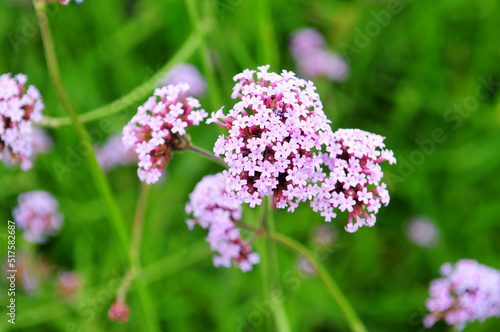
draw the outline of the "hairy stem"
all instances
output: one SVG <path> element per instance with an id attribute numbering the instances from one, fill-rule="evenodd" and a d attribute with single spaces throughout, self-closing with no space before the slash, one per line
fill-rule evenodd
<path id="1" fill-rule="evenodd" d="M 129 246 L 129 239 L 117 204 L 113 196 L 110 185 L 104 173 L 97 162 L 90 137 L 87 131 L 78 118 L 77 113 L 63 85 L 61 78 L 53 43 L 48 20 L 45 10 L 45 3 L 38 2 L 37 0 L 33 0 L 34 5 L 39 19 L 43 43 L 48 67 L 52 82 L 59 98 L 72 124 L 80 142 L 87 152 L 85 156 L 92 177 L 101 199 L 106 209 L 107 213 L 118 239 L 123 252 L 127 254 Z M 127 259 L 131 258 L 127 255 Z"/>

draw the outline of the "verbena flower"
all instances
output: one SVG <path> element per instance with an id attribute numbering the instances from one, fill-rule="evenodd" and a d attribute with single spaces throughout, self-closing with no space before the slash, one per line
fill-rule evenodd
<path id="1" fill-rule="evenodd" d="M 223 156 L 230 169 L 224 172 L 228 190 L 235 197 L 242 202 L 249 203 L 251 207 L 261 204 L 263 196 L 272 196 L 277 207 L 293 211 L 301 201 L 311 198 L 314 187 L 308 180 L 317 181 L 323 176 L 320 166 L 322 161 L 316 151 L 321 149 L 331 135 L 330 121 L 325 116 L 319 96 L 315 91 L 313 83 L 297 78 L 294 73 L 283 71 L 281 75 L 267 72 L 269 66 L 261 66 L 258 71 L 248 70 L 235 76 L 236 83 L 232 97 L 240 99 L 226 116 L 220 108 L 206 123 L 214 122 L 230 131 L 227 136 L 221 135 L 215 144 L 214 153 Z"/>
<path id="2" fill-rule="evenodd" d="M 384 149 L 384 137 L 357 129 L 339 129 L 331 136 L 331 140 L 326 148 L 327 153 L 322 154 L 323 162 L 330 172 L 321 182 L 311 203 L 312 210 L 321 212 L 327 222 L 336 217 L 336 210 L 349 212 L 348 225 L 344 228 L 349 232 L 354 232 L 363 225 L 373 226 L 376 220 L 375 216 L 382 204 L 387 205 L 390 200 L 386 184 L 381 182 L 383 173 L 379 163 L 387 160 L 392 165 L 396 162 L 392 150 Z"/>
<path id="3" fill-rule="evenodd" d="M 58 209 L 58 201 L 49 193 L 42 190 L 36 190 L 18 195 L 18 206 L 14 209 L 13 214 L 14 219 L 23 233 L 25 239 L 30 242 L 39 243 L 44 243 L 47 239 L 49 235 L 55 235 L 60 229 L 63 223 L 63 218 Z"/>
<path id="4" fill-rule="evenodd" d="M 314 229 L 311 237 L 314 244 L 319 247 L 328 247 L 333 245 L 333 243 L 337 240 L 338 236 L 338 229 L 334 225 L 328 224 L 322 224 Z"/>
<path id="5" fill-rule="evenodd" d="M 296 266 L 298 270 L 303 278 L 307 278 L 314 277 L 317 273 L 313 263 L 308 259 L 305 257 L 301 255 L 299 255 L 296 260 Z"/>
<path id="6" fill-rule="evenodd" d="M 62 298 L 66 300 L 70 300 L 74 298 L 77 292 L 80 287 L 80 283 L 79 279 L 78 274 L 72 271 L 66 271 L 62 272 L 59 272 L 57 276 L 57 281 L 56 288 L 58 293 Z"/>
<path id="7" fill-rule="evenodd" d="M 42 118 L 42 111 L 44 107 L 39 91 L 32 85 L 25 87 L 27 77 L 21 73 L 12 78 L 10 74 L 5 74 L 0 76 L 0 153 L 3 159 L 16 164 L 20 163 L 21 169 L 26 171 L 32 167 L 33 146 L 30 138 L 33 132 L 32 123 L 39 122 Z"/>
<path id="8" fill-rule="evenodd" d="M 108 312 L 108 318 L 112 321 L 114 320 L 119 322 L 120 323 L 124 323 L 128 321 L 129 319 L 130 308 L 122 301 L 120 300 L 116 300 L 112 305 L 109 311 Z"/>
<path id="9" fill-rule="evenodd" d="M 26 141 L 31 150 L 31 155 L 29 160 L 29 164 L 32 165 L 38 155 L 50 151 L 53 147 L 53 141 L 50 135 L 45 131 L 36 127 L 33 127 L 30 133 L 25 136 Z M 16 166 L 20 162 L 19 158 L 14 158 L 9 150 L 3 150 L 3 158 L 4 164 L 8 167 L 12 166 Z"/>
<path id="10" fill-rule="evenodd" d="M 233 89 L 233 98 L 240 99 L 226 115 L 221 109 L 213 114 L 207 123 L 213 122 L 227 129 L 229 134 L 219 136 L 214 147 L 214 153 L 223 157 L 230 169 L 224 172 L 227 192 L 236 199 L 253 207 L 262 203 L 263 196 L 272 196 L 275 206 L 293 212 L 300 202 L 309 200 L 314 211 L 320 212 L 327 222 L 336 217 L 337 210 L 350 212 L 346 231 L 353 232 L 363 225 L 373 226 L 380 204 L 388 205 L 389 197 L 385 184 L 381 182 L 383 173 L 378 163 L 388 160 L 391 164 L 396 162 L 392 152 L 384 148 L 384 137 L 357 129 L 341 129 L 333 134 L 323 110 L 321 102 L 312 82 L 297 78 L 294 73 L 285 71 L 281 75 L 267 72 L 269 66 L 263 66 L 257 71 L 247 70 L 235 76 L 236 85 Z"/>
<path id="11" fill-rule="evenodd" d="M 429 289 L 430 297 L 426 302 L 426 307 L 431 313 L 424 318 L 424 324 L 427 328 L 433 326 L 436 321 L 443 319 L 449 325 L 454 325 L 457 330 L 462 331 L 468 322 L 472 322 L 477 320 L 481 322 L 490 317 L 500 316 L 500 272 L 490 267 L 480 264 L 476 260 L 468 259 L 462 259 L 454 265 L 447 263 L 442 265 L 440 272 L 443 277 L 432 281 Z"/>
<path id="12" fill-rule="evenodd" d="M 123 142 L 127 148 L 133 148 L 139 159 L 138 175 L 141 180 L 149 184 L 157 182 L 163 169 L 169 162 L 172 156 L 172 151 L 181 148 L 184 143 L 182 136 L 186 134 L 186 127 L 193 125 L 197 125 L 208 115 L 204 109 L 199 109 L 201 105 L 198 100 L 189 96 L 185 98 L 185 94 L 189 89 L 189 84 L 171 85 L 156 89 L 153 96 L 143 105 L 139 107 L 137 113 L 123 129 Z"/>
<path id="13" fill-rule="evenodd" d="M 5 260 L 2 267 L 3 275 L 8 276 L 6 271 L 14 269 L 16 270 L 16 286 L 22 287 L 26 294 L 34 297 L 40 288 L 40 285 L 48 280 L 53 267 L 43 256 L 38 255 L 34 256 L 31 252 L 21 249 L 16 253 L 14 267 L 11 266 L 12 263 Z"/>
<path id="14" fill-rule="evenodd" d="M 219 174 L 205 176 L 196 186 L 193 192 L 189 195 L 190 199 L 186 206 L 186 213 L 190 214 L 192 213 L 195 219 L 187 220 L 188 227 L 192 230 L 194 225 L 198 224 L 203 228 L 208 230 L 208 234 L 206 240 L 210 245 L 212 250 L 218 254 L 213 257 L 213 264 L 217 267 L 230 267 L 232 262 L 244 272 L 251 270 L 253 265 L 258 263 L 260 260 L 258 253 L 252 252 L 252 247 L 242 239 L 240 233 L 240 229 L 236 227 L 235 222 L 241 219 L 242 213 L 242 208 L 240 203 L 226 192 L 224 175 L 218 173 Z"/>
<path id="15" fill-rule="evenodd" d="M 164 78 L 161 82 L 162 85 L 174 85 L 182 83 L 187 83 L 190 87 L 189 94 L 193 96 L 200 96 L 204 95 L 207 89 L 207 85 L 205 79 L 201 74 L 196 67 L 191 64 L 187 63 L 179 63 L 172 67 L 167 73 Z"/>
<path id="16" fill-rule="evenodd" d="M 38 0 L 41 2 L 58 2 L 63 5 L 67 5 L 69 4 L 71 0 Z M 73 0 L 77 3 L 81 3 L 85 0 Z"/>
<path id="17" fill-rule="evenodd" d="M 433 221 L 429 218 L 424 216 L 415 216 L 409 220 L 407 225 L 406 232 L 407 238 L 412 242 L 417 245 L 421 247 L 430 248 L 436 246 L 438 242 L 439 238 L 439 232 L 436 226 Z"/>
<path id="18" fill-rule="evenodd" d="M 349 69 L 348 65 L 344 59 L 339 55 L 329 50 L 323 37 L 318 31 L 312 28 L 303 28 L 292 33 L 290 40 L 290 51 L 297 64 L 299 74 L 309 79 L 317 77 L 325 77 L 333 81 L 342 81 L 346 79 Z"/>
<path id="19" fill-rule="evenodd" d="M 96 155 L 97 160 L 102 169 L 108 172 L 118 166 L 134 164 L 137 163 L 137 155 L 134 150 L 125 147 L 120 134 L 115 134 L 110 136 L 106 142 L 101 146 L 95 147 Z"/>

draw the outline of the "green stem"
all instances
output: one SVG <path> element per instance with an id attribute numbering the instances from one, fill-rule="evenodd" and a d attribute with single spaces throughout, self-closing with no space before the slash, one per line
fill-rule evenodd
<path id="1" fill-rule="evenodd" d="M 189 143 L 187 149 L 188 149 L 199 154 L 204 157 L 213 161 L 225 167 L 227 167 L 227 165 L 222 158 L 216 156 L 212 153 L 191 143 Z"/>
<path id="2" fill-rule="evenodd" d="M 162 258 L 154 263 L 144 268 L 141 275 L 147 285 L 152 283 L 182 272 L 183 271 L 202 261 L 206 261 L 212 254 L 207 248 L 207 244 L 203 239 L 199 241 L 181 249 L 174 253 Z M 26 328 L 34 327 L 49 321 L 54 321 L 64 316 L 69 314 L 70 307 L 59 300 L 25 309 L 22 316 L 14 327 L 28 329 Z M 95 298 L 103 289 L 107 289 L 118 280 L 111 279 L 98 285 L 87 285 L 90 287 L 84 292 L 88 298 Z M 124 283 L 129 282 L 124 279 L 119 289 L 122 289 Z M 100 314 L 98 308 L 96 314 Z M 80 317 L 84 325 L 84 319 Z"/>
<path id="3" fill-rule="evenodd" d="M 199 50 L 204 74 L 208 84 L 209 89 L 208 93 L 213 109 L 219 109 L 222 105 L 221 98 L 221 94 L 214 69 L 211 63 L 210 54 L 205 39 L 206 34 L 202 31 L 211 30 L 212 27 L 207 24 L 210 21 L 200 19 L 199 15 L 198 15 L 194 0 L 185 0 L 186 5 L 194 33 L 200 35 L 201 41 Z"/>
<path id="4" fill-rule="evenodd" d="M 141 269 L 140 258 L 140 251 L 143 234 L 143 231 L 145 216 L 150 188 L 147 184 L 141 183 L 139 195 L 134 217 L 134 221 L 132 235 L 132 240 L 130 248 L 131 266 L 125 275 L 121 285 L 118 291 L 117 298 L 125 303 L 125 297 L 133 280 L 139 299 L 148 331 L 159 331 L 158 324 L 158 320 L 153 302 L 151 296 L 144 280 L 143 273 Z"/>
<path id="5" fill-rule="evenodd" d="M 260 45 L 259 52 L 259 57 L 260 65 L 270 64 L 276 70 L 279 66 L 279 50 L 277 42 L 272 24 L 273 20 L 271 14 L 271 10 L 270 6 L 272 2 L 267 0 L 257 0 L 255 3 L 255 11 L 257 22 L 259 35 L 257 39 L 261 41 L 257 44 Z"/>
<path id="6" fill-rule="evenodd" d="M 39 19 L 43 43 L 49 71 L 56 92 L 72 124 L 80 142 L 87 151 L 85 155 L 90 173 L 100 196 L 119 240 L 122 249 L 124 253 L 128 253 L 129 243 L 129 239 L 117 204 L 113 196 L 110 185 L 104 173 L 97 162 L 90 137 L 88 133 L 78 118 L 77 113 L 62 83 L 59 69 L 50 31 L 48 19 L 45 10 L 45 3 L 38 2 L 37 0 L 33 0 L 34 5 Z"/>
<path id="7" fill-rule="evenodd" d="M 263 295 L 264 301 L 269 301 L 273 307 L 273 313 L 275 312 L 274 307 L 274 303 L 270 301 L 272 289 L 272 283 L 270 271 L 270 259 L 268 251 L 269 247 L 269 241 L 265 238 L 260 239 L 259 252 L 261 260 L 260 265 L 262 284 Z M 264 203 L 260 208 L 259 221 L 259 229 L 265 230 L 266 222 L 266 207 Z M 265 330 L 263 331 L 272 331 L 271 321 L 266 317 L 268 315 L 264 316 Z"/>
<path id="8" fill-rule="evenodd" d="M 266 232 L 264 235 L 269 238 L 285 246 L 308 259 L 314 266 L 322 282 L 323 282 L 331 296 L 337 303 L 344 315 L 352 332 L 367 332 L 366 328 L 337 284 L 324 266 L 315 257 L 314 253 L 298 242 L 282 234 Z"/>
<path id="9" fill-rule="evenodd" d="M 337 284 L 324 266 L 315 258 L 315 254 L 307 248 L 298 242 L 282 234 L 272 232 L 268 232 L 261 228 L 258 228 L 242 222 L 238 222 L 237 225 L 243 228 L 253 231 L 287 247 L 293 251 L 305 257 L 312 263 L 316 270 L 320 279 L 326 287 L 329 293 L 341 310 L 345 317 L 352 332 L 366 332 L 368 331 Z"/>
<path id="10" fill-rule="evenodd" d="M 267 270 L 269 274 L 268 278 L 271 282 L 271 292 L 278 292 L 282 293 L 282 291 L 279 279 L 279 266 L 277 248 L 276 242 L 272 241 L 266 241 L 268 258 L 267 259 L 268 266 Z M 290 332 L 291 330 L 287 315 L 284 307 L 283 300 L 276 303 L 272 303 L 274 316 L 277 330 L 281 332 Z M 267 206 L 265 220 L 263 224 L 267 232 L 271 233 L 275 233 L 275 228 L 273 214 L 273 207 L 272 198 L 266 196 Z"/>
<path id="11" fill-rule="evenodd" d="M 140 248 L 142 240 L 144 221 L 147 204 L 150 188 L 146 183 L 141 182 L 141 185 L 136 209 L 134 217 L 134 221 L 132 233 L 132 241 L 131 245 L 130 250 L 131 263 L 134 268 L 139 268 L 140 264 Z"/>
<path id="12" fill-rule="evenodd" d="M 80 115 L 78 118 L 81 123 L 85 123 L 97 120 L 117 113 L 131 106 L 136 104 L 149 95 L 156 88 L 158 83 L 171 68 L 177 63 L 186 61 L 200 45 L 203 32 L 198 33 L 192 33 L 175 55 L 170 58 L 169 61 L 148 80 L 127 94 L 109 104 Z M 51 127 L 57 127 L 71 124 L 71 118 L 66 117 L 54 118 L 44 117 L 41 123 L 42 126 Z"/>

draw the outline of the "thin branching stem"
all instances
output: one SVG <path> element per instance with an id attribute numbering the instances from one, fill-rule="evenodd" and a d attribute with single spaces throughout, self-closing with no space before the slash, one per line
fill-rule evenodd
<path id="1" fill-rule="evenodd" d="M 227 167 L 227 165 L 222 158 L 218 157 L 212 153 L 189 142 L 187 148 L 187 149 L 197 153 L 204 157 L 213 161 L 225 167 Z"/>
<path id="2" fill-rule="evenodd" d="M 368 331 L 347 299 L 333 278 L 323 264 L 320 263 L 316 258 L 313 252 L 298 242 L 282 234 L 267 231 L 261 227 L 257 227 L 241 222 L 237 222 L 237 225 L 243 228 L 253 231 L 274 241 L 282 245 L 303 256 L 311 262 L 315 268 L 320 279 L 326 287 L 329 293 L 341 310 L 352 332 L 366 332 Z"/>
<path id="3" fill-rule="evenodd" d="M 157 87 L 158 83 L 173 66 L 178 63 L 187 61 L 200 45 L 203 32 L 194 33 L 193 32 L 178 51 L 149 79 L 137 87 L 127 94 L 116 100 L 108 104 L 78 116 L 79 122 L 85 123 L 101 119 L 120 112 L 130 107 L 136 107 L 136 104 L 145 98 Z M 64 117 L 56 118 L 44 117 L 41 123 L 42 126 L 56 128 L 62 126 L 71 125 L 71 117 Z"/>
<path id="4" fill-rule="evenodd" d="M 91 139 L 87 131 L 78 118 L 77 113 L 66 91 L 62 82 L 53 43 L 48 20 L 45 10 L 46 3 L 38 2 L 37 0 L 33 0 L 34 5 L 39 19 L 44 49 L 50 76 L 57 94 L 72 124 L 80 142 L 87 152 L 85 155 L 90 173 L 103 203 L 106 209 L 107 213 L 118 239 L 123 252 L 127 255 L 127 260 L 129 260 L 128 252 L 129 246 L 129 237 L 124 225 L 118 206 L 113 196 L 110 185 L 103 171 L 100 167 L 96 159 Z"/>

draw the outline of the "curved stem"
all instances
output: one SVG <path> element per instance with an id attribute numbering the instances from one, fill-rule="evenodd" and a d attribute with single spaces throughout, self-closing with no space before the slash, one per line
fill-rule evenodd
<path id="1" fill-rule="evenodd" d="M 200 56 L 204 72 L 209 88 L 208 94 L 210 98 L 212 106 L 215 110 L 221 106 L 221 95 L 213 67 L 211 63 L 209 50 L 206 44 L 205 38 L 205 34 L 202 34 L 203 31 L 211 29 L 211 26 L 207 27 L 206 21 L 201 20 L 197 12 L 194 0 L 185 0 L 186 5 L 194 33 L 199 34 L 201 39 L 200 46 Z"/>
<path id="2" fill-rule="evenodd" d="M 276 242 L 272 241 L 266 241 L 265 245 L 267 246 L 267 256 L 265 260 L 267 263 L 268 278 L 270 283 L 270 290 L 269 297 L 274 292 L 278 292 L 282 293 L 282 291 L 279 279 L 279 266 Z M 284 306 L 283 301 L 279 301 L 276 303 L 272 303 L 273 312 L 277 330 L 281 332 L 289 332 L 291 331 Z M 267 232 L 274 233 L 275 229 L 274 223 L 272 198 L 266 197 L 265 199 L 267 207 L 265 210 L 265 218 L 263 221 L 262 225 Z"/>
<path id="3" fill-rule="evenodd" d="M 140 250 L 143 234 L 143 229 L 147 204 L 150 188 L 147 184 L 141 182 L 140 191 L 134 217 L 134 221 L 132 235 L 132 240 L 130 248 L 131 266 L 125 275 L 116 298 L 124 302 L 132 281 L 134 282 L 141 306 L 148 331 L 159 331 L 157 322 L 158 321 L 153 302 L 143 277 L 143 273 L 141 269 L 140 260 Z"/>
<path id="4" fill-rule="evenodd" d="M 366 332 L 368 331 L 337 284 L 324 266 L 315 257 L 314 253 L 298 242 L 282 234 L 267 231 L 260 227 L 259 228 L 242 222 L 238 222 L 237 225 L 241 227 L 255 232 L 279 243 L 287 247 L 293 251 L 305 257 L 312 263 L 316 270 L 320 279 L 326 287 L 329 293 L 338 305 L 343 313 L 352 332 Z"/>
<path id="5" fill-rule="evenodd" d="M 216 156 L 212 153 L 189 142 L 187 148 L 188 149 L 197 153 L 204 157 L 213 161 L 225 167 L 227 167 L 227 165 L 222 158 Z"/>
<path id="6" fill-rule="evenodd" d="M 148 80 L 127 94 L 114 101 L 107 105 L 98 108 L 78 116 L 78 120 L 82 123 L 85 123 L 100 119 L 117 113 L 137 103 L 149 95 L 156 87 L 158 83 L 171 68 L 177 63 L 185 61 L 189 58 L 200 45 L 201 41 L 202 33 L 192 33 L 175 55 L 171 57 L 165 65 Z M 40 125 L 48 127 L 56 127 L 70 125 L 72 121 L 70 117 L 52 118 L 44 117 Z"/>
<path id="7" fill-rule="evenodd" d="M 90 137 L 88 133 L 78 118 L 77 113 L 62 83 L 59 69 L 50 31 L 48 19 L 45 10 L 45 3 L 38 2 L 37 0 L 33 0 L 34 5 L 39 19 L 43 43 L 49 72 L 56 92 L 72 124 L 80 142 L 87 152 L 85 155 L 90 173 L 110 219 L 118 238 L 123 252 L 128 254 L 129 239 L 117 204 L 113 196 L 110 185 L 104 173 L 97 162 Z"/>
<path id="8" fill-rule="evenodd" d="M 140 248 L 142 240 L 143 229 L 146 209 L 150 188 L 146 183 L 142 182 L 141 181 L 141 185 L 136 209 L 134 217 L 134 221 L 132 233 L 132 240 L 130 249 L 131 265 L 137 268 L 140 266 Z"/>
<path id="9" fill-rule="evenodd" d="M 260 65 L 264 65 L 269 64 L 275 68 L 279 68 L 279 50 L 272 23 L 273 21 L 270 7 L 273 2 L 266 0 L 257 0 L 255 3 L 255 13 L 257 21 L 258 34 L 257 40 L 260 40 L 259 44 L 259 57 Z"/>
<path id="10" fill-rule="evenodd" d="M 285 246 L 299 254 L 300 254 L 307 258 L 314 266 L 322 282 L 323 282 L 331 296 L 336 302 L 342 311 L 350 327 L 352 332 L 367 332 L 366 328 L 337 284 L 324 266 L 315 257 L 314 253 L 298 242 L 282 234 L 265 232 L 264 235 L 269 238 Z"/>

